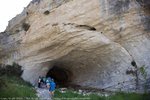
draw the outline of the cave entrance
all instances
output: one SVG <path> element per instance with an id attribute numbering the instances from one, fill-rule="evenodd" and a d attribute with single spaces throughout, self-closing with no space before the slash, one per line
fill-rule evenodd
<path id="1" fill-rule="evenodd" d="M 50 77 L 53 78 L 57 85 L 62 86 L 68 86 L 68 85 L 71 81 L 72 73 L 68 70 L 64 68 L 61 68 L 57 66 L 54 66 L 53 68 L 49 70 L 46 76 L 46 77 Z"/>

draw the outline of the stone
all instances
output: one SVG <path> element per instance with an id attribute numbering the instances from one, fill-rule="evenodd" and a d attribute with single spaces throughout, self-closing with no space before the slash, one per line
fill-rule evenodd
<path id="1" fill-rule="evenodd" d="M 24 10 L 21 14 L 18 15 L 10 21 L 8 26 L 4 32 L 0 34 L 0 62 L 4 64 L 11 64 L 15 62 L 22 66 L 24 71 L 22 75 L 23 79 L 33 84 L 36 84 L 39 76 L 45 76 L 49 71 L 55 67 L 53 74 L 49 73 L 48 75 L 52 76 L 58 84 L 71 85 L 77 85 L 82 87 L 86 87 L 99 89 L 113 91 L 119 91 L 120 89 L 123 91 L 129 91 L 131 92 L 138 91 L 142 92 L 145 89 L 137 87 L 143 87 L 145 82 L 150 80 L 150 52 L 150 8 L 149 10 L 150 1 L 146 0 L 99 0 L 33 0 Z M 145 67 L 145 71 L 148 75 L 145 81 L 138 81 L 138 85 L 136 80 L 143 79 L 138 69 L 144 65 Z M 134 60 L 137 66 L 136 70 L 137 76 L 130 74 L 125 73 L 130 69 L 136 69 L 131 64 Z M 22 26 L 25 22 L 29 26 L 24 30 Z M 50 11 L 46 16 L 44 13 L 45 11 Z"/>

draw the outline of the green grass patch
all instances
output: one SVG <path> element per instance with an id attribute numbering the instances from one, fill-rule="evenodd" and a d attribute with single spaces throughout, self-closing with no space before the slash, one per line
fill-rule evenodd
<path id="1" fill-rule="evenodd" d="M 11 76 L 3 75 L 5 76 L 2 76 L 1 75 L 0 80 L 4 81 L 1 83 L 2 85 L 0 88 L 0 98 L 17 98 L 15 97 L 19 98 L 23 98 L 27 97 L 29 98 L 33 97 L 31 98 L 35 98 L 37 97 L 36 94 L 36 90 L 28 83 L 24 81 L 20 78 L 16 76 Z"/>
<path id="2" fill-rule="evenodd" d="M 150 94 L 145 94 L 131 93 L 117 93 L 114 95 L 112 95 L 108 97 L 107 96 L 108 100 L 150 100 Z"/>
<path id="3" fill-rule="evenodd" d="M 71 90 L 67 90 L 65 93 L 61 93 L 60 90 L 57 89 L 55 92 L 54 98 L 56 99 L 59 98 L 64 100 L 68 100 L 68 98 L 71 100 L 71 99 L 74 100 L 74 99 L 77 100 L 81 100 L 79 99 L 84 100 L 106 100 L 104 96 L 100 96 L 96 94 L 84 95 L 77 92 Z"/>
<path id="4" fill-rule="evenodd" d="M 75 100 L 73 99 L 77 100 L 81 100 L 79 99 L 84 100 L 150 100 L 150 94 L 146 94 L 130 93 L 116 93 L 112 95 L 106 96 L 101 96 L 96 93 L 87 95 L 86 93 L 86 95 L 80 94 L 77 92 L 75 92 L 71 90 L 67 90 L 65 93 L 61 93 L 60 90 L 57 89 L 55 92 L 54 99 L 66 100 L 70 99 L 68 100 Z"/>

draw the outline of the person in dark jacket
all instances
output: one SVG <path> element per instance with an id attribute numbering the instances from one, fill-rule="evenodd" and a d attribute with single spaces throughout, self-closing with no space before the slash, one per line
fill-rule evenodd
<path id="1" fill-rule="evenodd" d="M 38 83 L 38 88 L 41 88 L 41 84 L 42 78 L 43 77 L 39 76 Z"/>

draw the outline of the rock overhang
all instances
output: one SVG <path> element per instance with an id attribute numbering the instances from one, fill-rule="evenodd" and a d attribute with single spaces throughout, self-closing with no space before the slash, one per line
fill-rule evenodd
<path id="1" fill-rule="evenodd" d="M 7 63 L 16 62 L 23 66 L 24 72 L 22 76 L 25 80 L 29 81 L 33 84 L 37 82 L 38 76 L 47 74 L 47 72 L 55 66 L 60 66 L 60 68 L 65 68 L 72 72 L 72 79 L 71 83 L 83 86 L 91 87 L 95 88 L 99 88 L 111 90 L 119 90 L 120 88 L 125 91 L 134 90 L 136 86 L 135 83 L 135 77 L 131 75 L 127 75 L 126 72 L 129 69 L 134 69 L 131 63 L 133 60 L 137 63 L 138 67 L 145 65 L 148 71 L 150 63 L 149 62 L 150 56 L 148 52 L 150 51 L 149 37 L 146 35 L 150 33 L 147 30 L 149 25 L 143 23 L 147 22 L 141 20 L 148 20 L 149 15 L 145 14 L 145 9 L 135 1 L 127 0 L 121 1 L 117 0 L 113 1 L 107 0 L 107 2 L 102 0 L 79 0 L 81 1 L 73 0 L 60 0 L 60 2 L 52 1 L 41 0 L 40 2 L 33 2 L 25 9 L 23 13 L 12 20 L 6 30 L 6 33 L 0 36 L 2 49 L 3 58 L 1 58 L 3 63 Z M 122 8 L 118 11 L 115 10 L 119 8 L 114 8 L 115 5 L 119 5 L 118 7 Z M 44 14 L 45 10 L 50 12 L 48 14 Z M 24 25 L 29 27 L 25 27 L 25 31 L 23 28 Z"/>

